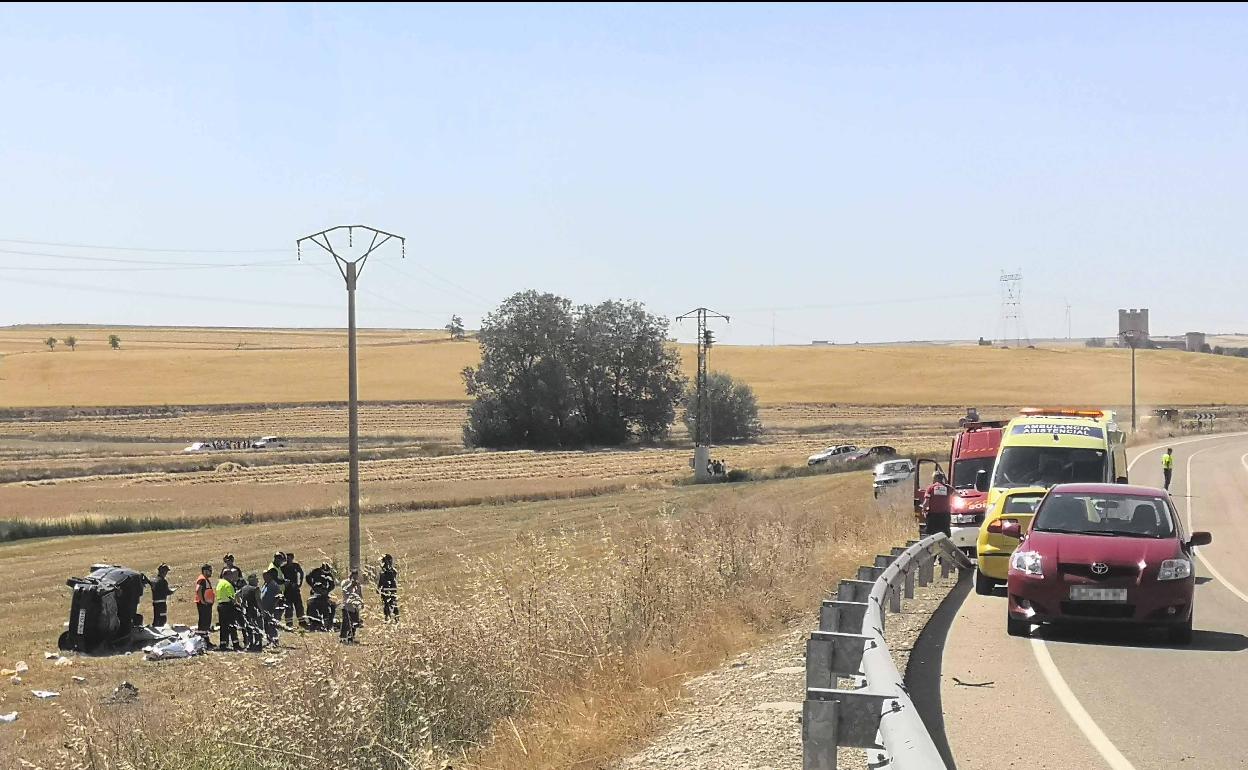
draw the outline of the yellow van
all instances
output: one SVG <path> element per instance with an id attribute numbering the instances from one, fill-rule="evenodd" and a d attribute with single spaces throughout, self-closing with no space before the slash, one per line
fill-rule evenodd
<path id="1" fill-rule="evenodd" d="M 1092 482 L 1128 483 L 1125 436 L 1116 423 L 1111 411 L 1081 409 L 1025 409 L 1005 426 L 992 472 L 980 471 L 976 478 L 976 488 L 988 492 L 986 508 L 989 513 L 982 524 L 977 544 L 977 563 L 976 588 L 982 592 L 990 592 L 994 584 L 1006 580 L 1008 561 L 1018 539 L 986 530 L 1005 513 L 1009 502 L 1001 499 L 1013 490 L 1027 489 L 1030 493 L 1014 502 L 1022 506 L 1036 499 L 1036 493 L 1061 483 Z"/>

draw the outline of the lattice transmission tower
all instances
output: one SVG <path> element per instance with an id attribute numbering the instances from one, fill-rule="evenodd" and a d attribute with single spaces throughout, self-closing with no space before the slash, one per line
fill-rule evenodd
<path id="1" fill-rule="evenodd" d="M 1007 344 L 1011 339 L 1016 347 L 1024 347 L 1031 344 L 1026 329 L 1022 304 L 1022 284 L 1023 276 L 1020 270 L 1014 273 L 1001 272 L 999 281 L 1001 286 L 1001 317 L 998 337 L 1002 344 Z"/>

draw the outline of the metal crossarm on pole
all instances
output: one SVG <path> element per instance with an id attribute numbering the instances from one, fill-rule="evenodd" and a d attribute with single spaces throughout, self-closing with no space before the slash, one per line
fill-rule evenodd
<path id="1" fill-rule="evenodd" d="M 405 237 L 364 225 L 339 225 L 296 240 L 298 257 L 301 261 L 303 243 L 308 240 L 332 256 L 346 286 L 348 297 L 348 365 L 349 437 L 349 560 L 351 569 L 359 569 L 361 565 L 361 539 L 359 461 L 357 341 L 355 294 L 359 277 L 370 255 L 394 238 L 401 244 L 401 258 L 405 258 Z M 348 251 L 353 250 L 353 233 L 356 228 L 372 235 L 368 246 L 361 255 L 351 258 L 340 255 L 334 246 L 330 235 L 347 230 Z"/>

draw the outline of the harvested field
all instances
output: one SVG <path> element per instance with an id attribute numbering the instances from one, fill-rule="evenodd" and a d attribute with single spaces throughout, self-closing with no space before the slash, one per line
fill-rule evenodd
<path id="1" fill-rule="evenodd" d="M 88 437 L 106 439 L 192 442 L 220 438 L 258 438 L 263 435 L 278 435 L 291 439 L 345 439 L 347 432 L 347 407 L 342 403 L 320 405 L 256 408 L 220 408 L 184 407 L 156 412 L 143 409 L 134 409 L 106 416 L 91 414 L 69 414 L 53 419 L 46 412 L 34 411 L 30 417 L 13 415 L 8 419 L 0 418 L 0 435 L 72 439 Z M 363 437 L 460 443 L 467 403 L 431 403 L 363 404 L 360 409 L 360 429 Z"/>
<path id="2" fill-rule="evenodd" d="M 264 564 L 274 549 L 294 550 L 307 568 L 323 558 L 341 559 L 343 521 L 327 519 L 207 531 L 64 539 L 0 546 L 0 570 L 11 576 L 13 600 L 0 607 L 0 646 L 7 664 L 17 658 L 31 663 L 27 686 L 62 692 L 59 702 L 33 701 L 24 687 L 0 689 L 0 711 L 19 710 L 21 730 L 0 731 L 0 755 L 29 759 L 46 766 L 54 753 L 79 732 L 66 724 L 90 724 L 95 737 L 105 739 L 125 721 L 155 726 L 164 715 L 178 715 L 196 703 L 214 708 L 204 693 L 226 696 L 222 683 L 253 684 L 263 692 L 319 661 L 344 655 L 326 636 L 286 637 L 289 645 L 271 670 L 256 656 L 213 655 L 192 661 L 151 664 L 135 656 L 77 657 L 69 668 L 54 667 L 41 653 L 53 647 L 69 608 L 64 578 L 101 559 L 149 570 L 160 560 L 170 562 L 177 587 L 170 615 L 176 623 L 192 619 L 189 583 L 201 561 L 219 562 L 220 553 L 231 550 L 245 569 Z M 628 493 L 593 500 L 522 504 L 401 514 L 366 520 L 365 560 L 371 564 L 382 551 L 396 554 L 403 578 L 404 635 L 422 627 L 424 615 L 452 602 L 474 603 L 518 586 L 498 583 L 482 594 L 482 562 L 531 566 L 538 577 L 570 564 L 577 572 L 562 579 L 598 580 L 645 545 L 629 542 L 630 531 L 702 512 L 769 510 L 769 515 L 844 530 L 826 549 L 816 552 L 819 561 L 785 577 L 786 582 L 805 576 L 800 594 L 818 594 L 835 579 L 828 571 L 859 561 L 895 540 L 898 520 L 878 525 L 863 473 L 750 484 L 675 488 Z M 674 697 L 679 678 L 669 676 L 708 666 L 757 639 L 757 633 L 793 613 L 775 585 L 765 590 L 778 611 L 765 614 L 749 601 L 752 616 L 726 619 L 708 648 L 697 648 L 680 624 L 694 621 L 703 612 L 730 608 L 711 595 L 673 618 L 668 642 L 691 654 L 664 654 L 663 660 L 681 661 L 678 668 L 666 663 L 634 684 L 632 676 L 613 684 L 612 709 L 622 708 L 641 684 L 643 693 L 662 685 L 665 697 Z M 521 731 L 528 751 L 554 752 L 523 767 L 549 766 L 558 756 L 603 748 L 575 746 L 558 732 L 571 727 L 540 713 L 518 714 L 512 728 Z M 637 703 L 637 721 L 618 724 L 607 750 L 621 751 L 636 734 L 619 728 L 647 729 L 658 711 L 645 699 Z M 123 678 L 139 686 L 139 703 L 121 708 L 98 704 Z M 517 767 L 511 740 L 500 735 L 501 744 L 478 760 L 485 767 Z M 371 595 L 362 637 L 366 643 L 392 644 L 379 624 Z M 523 656 L 530 676 L 555 676 L 564 663 Z M 366 646 L 344 653 L 361 664 L 375 657 Z M 779 544 L 763 541 L 736 545 L 767 554 Z M 715 575 L 715 559 L 704 566 Z M 603 622 L 596 612 L 589 622 Z"/>
<path id="3" fill-rule="evenodd" d="M 164 517 L 263 519 L 270 516 L 338 512 L 345 507 L 347 465 L 340 462 L 310 462 L 205 470 L 97 474 L 0 484 L 0 519 L 46 520 L 67 518 Z M 648 448 L 631 450 L 472 452 L 439 456 L 407 456 L 361 461 L 364 507 L 389 507 L 400 504 L 449 506 L 461 501 L 497 500 L 545 495 L 558 496 L 639 484 L 669 483 L 689 475 L 690 450 L 686 448 Z M 768 468 L 783 465 L 804 466 L 808 455 L 832 443 L 854 442 L 865 446 L 886 441 L 902 452 L 943 452 L 948 430 L 942 427 L 921 425 L 913 430 L 896 433 L 777 434 L 760 443 L 715 447 L 714 457 L 725 460 L 729 468 Z M 250 456 L 227 452 L 218 455 L 222 462 L 236 458 L 246 461 Z"/>
<path id="4" fill-rule="evenodd" d="M 119 352 L 100 347 L 110 330 L 23 327 L 0 330 L 0 350 L 7 350 L 0 387 L 0 402 L 9 406 L 136 406 L 140 405 L 323 402 L 340 400 L 347 389 L 341 330 L 117 329 L 125 342 Z M 1122 401 L 1130 386 L 1129 351 L 1072 347 L 1006 350 L 973 345 L 915 345 L 895 346 L 717 346 L 711 356 L 711 369 L 725 371 L 750 383 L 763 404 L 821 403 L 962 405 L 1018 403 L 1104 404 Z M 377 401 L 458 401 L 465 397 L 459 371 L 479 360 L 475 342 L 442 340 L 438 332 L 366 330 L 360 338 L 361 399 Z M 1248 359 L 1160 350 L 1139 351 L 1139 397 L 1142 403 L 1173 405 L 1248 403 Z M 77 352 L 42 348 L 44 336 L 66 337 L 71 331 L 85 341 Z M 693 369 L 692 347 L 680 345 L 687 372 Z"/>

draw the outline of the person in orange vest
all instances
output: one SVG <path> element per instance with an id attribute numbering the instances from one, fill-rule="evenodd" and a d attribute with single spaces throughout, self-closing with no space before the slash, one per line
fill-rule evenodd
<path id="1" fill-rule="evenodd" d="M 943 472 L 934 473 L 933 484 L 926 488 L 922 507 L 925 515 L 926 529 L 926 534 L 931 535 L 940 532 L 950 536 L 950 503 L 953 492 L 947 483 Z"/>
<path id="2" fill-rule="evenodd" d="M 209 637 L 212 629 L 212 622 L 213 606 L 215 602 L 215 592 L 212 580 L 212 567 L 209 563 L 201 566 L 201 575 L 196 578 L 194 600 L 198 613 L 198 633 L 206 639 L 209 646 L 213 646 Z"/>

